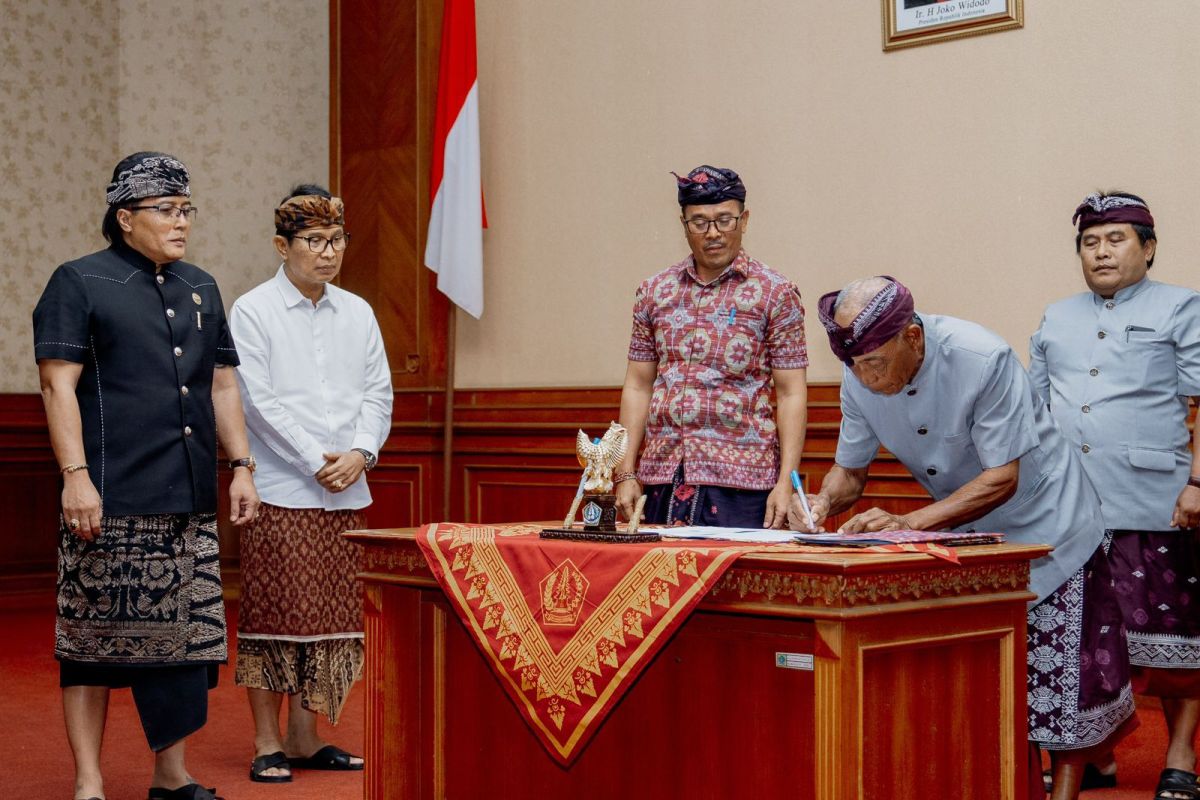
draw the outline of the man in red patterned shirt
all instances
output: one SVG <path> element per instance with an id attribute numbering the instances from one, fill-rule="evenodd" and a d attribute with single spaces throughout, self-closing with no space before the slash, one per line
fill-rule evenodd
<path id="1" fill-rule="evenodd" d="M 751 212 L 745 206 L 745 187 L 735 171 L 704 165 L 677 179 L 681 220 L 692 255 L 643 282 L 636 292 L 628 366 L 621 399 L 620 422 L 629 431 L 628 453 L 615 478 L 618 508 L 628 517 L 644 487 L 647 497 L 645 520 L 651 523 L 785 528 L 791 492 L 790 471 L 799 466 L 805 433 L 807 356 L 803 310 L 798 290 L 790 280 L 748 256 L 741 246 Z M 777 412 L 771 406 L 771 386 L 775 389 Z"/>

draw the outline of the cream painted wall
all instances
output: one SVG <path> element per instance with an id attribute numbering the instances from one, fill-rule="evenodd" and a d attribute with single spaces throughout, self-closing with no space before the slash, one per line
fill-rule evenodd
<path id="1" fill-rule="evenodd" d="M 193 198 L 201 213 L 189 243 L 188 259 L 209 270 L 218 280 L 226 304 L 274 273 L 272 208 L 296 181 L 328 182 L 329 73 L 328 4 L 325 0 L 228 0 L 202 3 L 152 2 L 145 0 L 0 0 L 0 55 L 0 175 L 5 176 L 0 198 L 4 260 L 0 265 L 0 392 L 37 391 L 29 315 L 51 272 L 60 263 L 104 247 L 99 229 L 104 210 L 104 191 L 114 165 L 126 154 L 143 149 L 165 150 L 182 158 L 192 173 Z"/>
<path id="2" fill-rule="evenodd" d="M 1188 247 L 1194 190 L 1200 179 L 1199 49 L 1200 5 L 1191 0 L 1158 0 L 1133 7 L 1118 0 L 1027 0 L 1025 29 L 884 54 L 881 50 L 879 2 L 645 2 L 565 3 L 511 0 L 477 4 L 484 178 L 490 228 L 485 235 L 486 309 L 481 322 L 459 313 L 457 379 L 459 386 L 614 385 L 623 378 L 632 296 L 638 281 L 686 254 L 671 175 L 703 162 L 737 168 L 748 185 L 753 220 L 745 242 L 750 253 L 793 278 L 805 296 L 815 381 L 840 377 L 815 316 L 816 297 L 862 275 L 892 273 L 913 288 L 920 309 L 975 319 L 1002 334 L 1023 356 L 1045 303 L 1081 289 L 1069 216 L 1083 195 L 1095 188 L 1122 187 L 1147 197 L 1155 213 L 1161 245 L 1153 278 L 1200 287 Z"/>
<path id="3" fill-rule="evenodd" d="M 117 101 L 116 70 L 117 54 L 110 46 L 118 31 L 117 15 L 106 13 L 107 3 L 76 0 L 0 0 L 0 161 L 0 297 L 0 392 L 37 391 L 38 384 L 32 346 L 31 313 L 51 271 L 61 262 L 100 248 L 99 229 L 104 207 L 104 189 L 116 160 L 118 132 L 112 116 Z"/>

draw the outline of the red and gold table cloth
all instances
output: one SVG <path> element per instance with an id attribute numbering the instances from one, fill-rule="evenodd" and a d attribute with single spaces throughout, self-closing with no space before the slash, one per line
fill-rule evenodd
<path id="1" fill-rule="evenodd" d="M 415 538 L 445 595 L 525 720 L 553 758 L 565 766 L 581 751 L 602 721 L 698 603 L 740 556 L 749 552 L 829 552 L 829 548 L 800 545 L 751 545 L 689 540 L 617 545 L 539 538 L 540 525 L 491 526 L 441 522 L 423 527 Z M 924 552 L 957 562 L 953 549 L 924 545 L 887 545 L 868 550 Z"/>

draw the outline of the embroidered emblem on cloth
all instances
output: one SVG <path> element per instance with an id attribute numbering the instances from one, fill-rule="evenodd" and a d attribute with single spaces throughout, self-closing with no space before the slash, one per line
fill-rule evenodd
<path id="1" fill-rule="evenodd" d="M 589 581 L 570 559 L 565 559 L 540 582 L 542 605 L 542 619 L 546 625 L 576 626 L 589 586 Z"/>
<path id="2" fill-rule="evenodd" d="M 594 545 L 537 538 L 538 526 L 514 526 L 503 528 L 438 523 L 422 530 L 416 539 L 449 602 L 531 729 L 554 759 L 565 765 L 583 748 L 605 717 L 693 609 L 741 554 L 759 547 L 696 547 L 687 542 L 622 546 Z M 546 563 L 558 565 L 547 574 Z"/>

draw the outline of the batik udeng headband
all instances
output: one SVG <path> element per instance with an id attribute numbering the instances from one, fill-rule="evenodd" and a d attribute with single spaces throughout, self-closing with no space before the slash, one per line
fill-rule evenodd
<path id="1" fill-rule="evenodd" d="M 846 328 L 834 322 L 834 310 L 839 292 L 831 292 L 822 296 L 818 304 L 818 316 L 826 330 L 833 353 L 848 366 L 852 366 L 854 357 L 870 352 L 884 345 L 906 327 L 913 319 L 914 301 L 908 289 L 890 276 L 881 276 L 890 282 L 870 300 Z"/>
<path id="2" fill-rule="evenodd" d="M 1072 220 L 1078 227 L 1079 232 L 1096 225 L 1118 223 L 1126 223 L 1154 227 L 1154 220 L 1146 204 L 1136 199 L 1117 195 L 1102 195 L 1094 193 L 1087 196 L 1075 211 Z"/>
<path id="3" fill-rule="evenodd" d="M 121 171 L 113 182 L 108 185 L 106 195 L 107 204 L 111 206 L 134 200 L 150 197 L 183 196 L 190 197 L 189 174 L 184 164 L 171 156 L 163 155 L 152 155 L 142 159 L 128 169 Z"/>
<path id="4" fill-rule="evenodd" d="M 328 198 L 317 195 L 303 195 L 290 198 L 282 203 L 275 211 L 275 226 L 278 233 L 292 233 L 309 228 L 339 226 L 344 225 L 344 202 L 338 197 Z"/>

